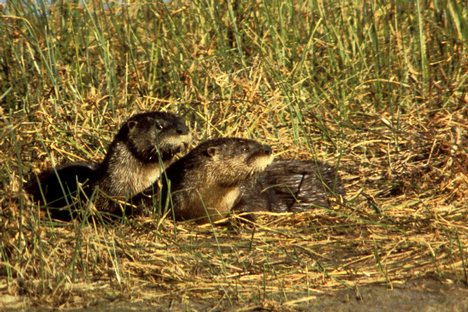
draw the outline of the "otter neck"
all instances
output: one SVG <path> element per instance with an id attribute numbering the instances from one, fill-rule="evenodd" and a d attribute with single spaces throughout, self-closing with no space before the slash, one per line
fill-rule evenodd
<path id="1" fill-rule="evenodd" d="M 135 156 L 133 151 L 122 140 L 117 140 L 112 143 L 100 169 L 100 178 L 98 182 L 99 188 L 111 196 L 127 197 L 135 195 L 153 184 L 159 178 L 160 174 L 168 162 L 159 161 L 147 163 Z"/>

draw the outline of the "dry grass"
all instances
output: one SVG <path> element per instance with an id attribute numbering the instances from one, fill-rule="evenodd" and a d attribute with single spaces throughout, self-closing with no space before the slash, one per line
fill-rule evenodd
<path id="1" fill-rule="evenodd" d="M 263 215 L 255 226 L 234 221 L 230 226 L 198 226 L 189 222 L 174 224 L 169 220 L 158 222 L 148 217 L 141 217 L 122 224 L 54 224 L 39 217 L 37 210 L 33 210 L 19 187 L 19 176 L 15 175 L 5 187 L 2 203 L 2 246 L 4 283 L 1 288 L 7 293 L 24 295 L 41 304 L 73 306 L 89 305 L 102 299 L 144 301 L 163 307 L 171 303 L 189 307 L 266 306 L 273 301 L 291 307 L 304 302 L 296 299 L 312 300 L 317 295 L 370 284 L 383 284 L 391 288 L 418 277 L 433 277 L 449 283 L 468 282 L 466 269 L 468 236 L 466 198 L 467 191 L 466 154 L 455 147 L 466 146 L 466 125 L 461 121 L 465 112 L 461 110 L 451 114 L 438 114 L 431 119 L 431 131 L 424 133 L 419 120 L 415 121 L 413 115 L 401 116 L 402 124 L 407 128 L 398 145 L 391 147 L 393 139 L 384 123 L 372 133 L 350 133 L 341 160 L 343 177 L 348 191 L 347 206 L 337 206 L 330 210 L 315 210 L 299 214 Z M 294 145 L 299 153 L 302 147 Z"/>
<path id="2" fill-rule="evenodd" d="M 0 52 L 10 57 L 15 67 L 2 77 L 17 84 L 11 90 L 0 84 L 0 132 L 1 186 L 0 193 L 0 294 L 21 297 L 39 305 L 69 307 L 88 306 L 103 301 L 145 302 L 157 308 L 225 310 L 231 308 L 284 310 L 295 309 L 320 295 L 333 293 L 341 289 L 380 284 L 392 288 L 419 277 L 432 277 L 445 283 L 468 284 L 468 224 L 466 197 L 468 190 L 466 59 L 462 34 L 457 32 L 456 7 L 451 1 L 452 11 L 439 11 L 429 3 L 420 35 L 428 40 L 425 48 L 404 33 L 419 25 L 418 16 L 409 16 L 384 4 L 376 6 L 373 18 L 344 22 L 329 8 L 284 7 L 299 13 L 293 17 L 316 25 L 308 40 L 299 40 L 304 31 L 299 28 L 287 34 L 281 26 L 288 14 L 269 13 L 261 4 L 237 8 L 224 4 L 227 11 L 210 25 L 214 7 L 198 1 L 165 7 L 159 4 L 129 6 L 121 26 L 111 17 L 94 15 L 92 9 L 68 8 L 69 12 L 83 19 L 88 28 L 96 18 L 101 32 L 86 38 L 85 54 L 72 49 L 73 35 L 58 48 L 59 28 L 50 16 L 50 35 L 27 35 L 39 22 L 26 13 L 4 14 L 1 26 L 12 36 Z M 66 160 L 100 160 L 120 124 L 134 112 L 159 109 L 184 113 L 198 140 L 216 136 L 243 136 L 269 143 L 280 157 L 317 158 L 338 163 L 347 191 L 347 204 L 296 214 L 263 214 L 254 226 L 232 218 L 228 226 L 203 226 L 142 217 L 116 224 L 82 223 L 59 223 L 43 218 L 21 189 L 29 173 Z M 144 32 L 135 21 L 146 16 L 158 18 L 152 26 L 166 35 L 141 37 Z M 46 55 L 48 42 L 56 51 L 55 73 L 46 70 L 51 58 L 40 59 L 38 45 Z M 354 17 L 370 8 L 349 6 L 341 8 L 340 15 Z M 381 24 L 392 11 L 398 23 Z M 278 16 L 277 21 L 262 28 L 262 20 Z M 99 40 L 116 46 L 105 51 Z M 29 21 L 31 29 L 24 25 L 16 15 Z M 452 38 L 447 46 L 438 35 Z M 444 21 L 453 28 L 439 30 Z M 259 20 L 248 19 L 253 10 Z M 128 25 L 134 32 L 122 34 Z M 281 10 L 275 1 L 272 10 Z M 238 13 L 235 24 L 230 18 Z M 33 75 L 26 70 L 37 68 Z"/>

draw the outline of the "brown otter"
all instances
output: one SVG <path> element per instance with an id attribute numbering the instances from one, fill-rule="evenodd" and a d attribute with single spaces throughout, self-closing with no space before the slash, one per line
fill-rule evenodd
<path id="1" fill-rule="evenodd" d="M 124 123 L 110 145 L 104 159 L 101 164 L 87 163 L 76 163 L 46 170 L 37 177 L 30 180 L 26 187 L 27 191 L 43 204 L 53 208 L 70 208 L 70 204 L 76 200 L 76 195 L 82 193 L 86 198 L 95 197 L 94 204 L 98 210 L 119 213 L 119 205 L 115 204 L 115 200 L 125 200 L 144 190 L 157 180 L 162 172 L 173 160 L 175 155 L 185 149 L 191 141 L 191 136 L 183 120 L 175 114 L 163 112 L 147 112 L 132 116 Z M 52 217 L 62 219 L 68 219 L 70 212 L 59 209 Z"/>
<path id="2" fill-rule="evenodd" d="M 315 207 L 330 207 L 329 198 L 334 195 L 343 199 L 345 193 L 343 185 L 340 178 L 336 172 L 335 168 L 325 163 L 315 160 L 304 160 L 284 159 L 273 161 L 264 171 L 253 177 L 245 181 L 241 186 L 242 196 L 234 209 L 237 212 L 256 212 L 260 211 L 283 212 L 292 212 L 303 211 Z M 248 217 L 254 219 L 254 214 Z"/>
<path id="3" fill-rule="evenodd" d="M 171 209 L 176 220 L 194 220 L 199 223 L 213 222 L 226 217 L 242 195 L 240 186 L 246 180 L 253 175 L 264 170 L 273 159 L 271 147 L 263 145 L 253 140 L 237 138 L 219 138 L 203 142 L 186 155 L 175 162 L 164 172 L 161 178 L 161 204 Z"/>

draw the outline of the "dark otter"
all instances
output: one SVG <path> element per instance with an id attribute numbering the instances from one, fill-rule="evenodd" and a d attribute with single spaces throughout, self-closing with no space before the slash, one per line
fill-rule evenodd
<path id="1" fill-rule="evenodd" d="M 329 207 L 330 203 L 329 198 L 334 195 L 338 197 L 342 200 L 345 194 L 344 188 L 340 178 L 336 172 L 335 168 L 325 163 L 314 160 L 302 160 L 284 159 L 273 161 L 264 171 L 242 183 L 241 187 L 242 195 L 234 210 L 238 212 L 256 212 L 260 211 L 283 212 L 292 212 L 303 211 L 315 207 Z M 248 217 L 254 219 L 253 214 Z"/>
<path id="2" fill-rule="evenodd" d="M 75 163 L 47 170 L 27 183 L 26 189 L 37 200 L 51 208 L 62 208 L 67 207 L 78 198 L 75 196 L 81 194 L 88 198 L 95 197 L 94 204 L 98 210 L 118 213 L 119 207 L 115 202 L 128 199 L 150 186 L 158 179 L 161 173 L 173 160 L 175 155 L 185 149 L 191 141 L 191 136 L 183 120 L 179 117 L 171 113 L 159 112 L 147 112 L 132 116 L 124 123 L 110 145 L 104 159 L 101 164 L 85 163 Z M 67 219 L 68 211 L 57 210 L 54 217 Z M 78 196 L 80 200 L 84 196 Z"/>
<path id="3" fill-rule="evenodd" d="M 241 186 L 243 182 L 253 175 L 264 170 L 273 158 L 271 148 L 252 140 L 237 138 L 219 138 L 203 142 L 186 155 L 175 162 L 164 172 L 160 180 L 161 184 L 161 204 L 171 208 L 176 220 L 194 220 L 199 223 L 213 222 L 226 217 L 242 195 Z"/>
<path id="4" fill-rule="evenodd" d="M 77 163 L 67 164 L 49 169 L 44 171 L 30 179 L 25 186 L 25 190 L 32 195 L 34 200 L 40 202 L 43 206 L 47 207 L 52 219 L 69 220 L 76 212 L 74 208 L 80 201 L 80 198 L 84 200 L 87 197 L 92 195 L 92 190 L 90 186 L 95 177 L 98 164 L 92 163 L 79 162 Z"/>

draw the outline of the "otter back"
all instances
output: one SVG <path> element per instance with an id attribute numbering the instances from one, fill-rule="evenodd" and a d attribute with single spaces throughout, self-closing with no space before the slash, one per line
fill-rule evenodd
<path id="1" fill-rule="evenodd" d="M 315 207 L 329 207 L 330 203 L 329 199 L 334 196 L 343 197 L 345 194 L 344 188 L 340 178 L 333 167 L 325 163 L 314 160 L 299 160 L 287 159 L 283 160 L 275 160 L 268 168 L 253 179 L 248 179 L 241 187 L 243 195 L 234 209 L 239 212 L 271 211 L 272 212 L 292 212 L 301 211 Z"/>
<path id="2" fill-rule="evenodd" d="M 98 165 L 99 164 L 91 163 L 78 162 L 73 164 L 64 165 L 46 170 L 35 176 L 25 185 L 25 190 L 36 200 L 47 206 L 50 216 L 55 219 L 68 220 L 73 217 L 75 213 L 74 209 L 66 208 L 74 206 L 79 201 L 91 196 L 91 186 L 94 182 Z"/>

